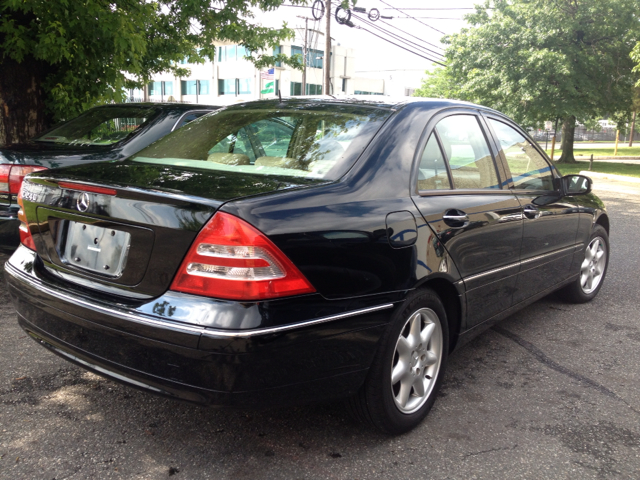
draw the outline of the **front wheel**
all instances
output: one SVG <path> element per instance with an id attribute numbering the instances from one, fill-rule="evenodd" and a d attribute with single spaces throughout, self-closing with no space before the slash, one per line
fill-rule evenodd
<path id="1" fill-rule="evenodd" d="M 584 303 L 593 299 L 597 294 L 602 286 L 607 271 L 609 256 L 609 244 L 608 235 L 605 229 L 601 226 L 596 224 L 590 237 L 589 242 L 585 250 L 585 255 L 580 267 L 580 276 L 572 283 L 560 290 L 560 297 L 574 303 Z"/>
<path id="2" fill-rule="evenodd" d="M 350 409 L 358 419 L 366 421 L 385 433 L 397 434 L 405 432 L 417 426 L 425 417 L 432 406 L 441 383 L 448 352 L 448 327 L 446 314 L 442 303 L 437 295 L 428 288 L 411 294 L 402 307 L 394 316 L 381 342 L 365 383 L 359 393 L 349 401 Z"/>

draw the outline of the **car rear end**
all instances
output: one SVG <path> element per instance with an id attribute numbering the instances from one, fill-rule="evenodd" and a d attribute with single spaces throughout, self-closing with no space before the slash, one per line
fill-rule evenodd
<path id="1" fill-rule="evenodd" d="M 35 341 L 59 355 L 94 372 L 138 388 L 188 401 L 219 406 L 269 406 L 331 399 L 355 393 L 363 381 L 393 303 L 370 300 L 329 300 L 319 293 L 287 256 L 262 232 L 244 220 L 223 210 L 244 197 L 268 197 L 304 190 L 319 192 L 331 183 L 327 179 L 271 175 L 265 176 L 227 170 L 222 174 L 157 162 L 127 162 L 44 172 L 26 178 L 18 198 L 21 245 L 6 265 L 6 281 L 22 327 Z"/>

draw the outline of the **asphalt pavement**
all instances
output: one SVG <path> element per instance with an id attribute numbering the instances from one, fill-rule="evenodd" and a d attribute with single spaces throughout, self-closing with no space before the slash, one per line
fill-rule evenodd
<path id="1" fill-rule="evenodd" d="M 608 205 L 612 225 L 610 270 L 598 298 L 586 305 L 568 305 L 551 295 L 506 319 L 452 356 L 438 401 L 424 423 L 412 432 L 396 437 L 382 435 L 352 421 L 339 403 L 262 411 L 223 411 L 182 404 L 133 390 L 89 373 L 58 358 L 30 340 L 18 326 L 4 286 L 0 292 L 0 479 L 159 479 L 330 478 L 341 479 L 392 478 L 487 478 L 496 479 L 535 478 L 640 478 L 640 251 L 640 187 L 636 184 L 596 180 L 596 190 Z"/>

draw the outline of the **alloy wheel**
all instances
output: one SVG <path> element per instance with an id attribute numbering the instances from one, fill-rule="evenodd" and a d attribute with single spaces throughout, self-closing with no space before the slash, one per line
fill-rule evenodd
<path id="1" fill-rule="evenodd" d="M 585 294 L 589 294 L 596 290 L 601 282 L 605 272 L 607 259 L 606 245 L 603 239 L 599 236 L 592 239 L 585 251 L 585 258 L 581 265 L 580 280 L 581 289 Z"/>
<path id="2" fill-rule="evenodd" d="M 399 411 L 405 414 L 410 414 L 420 409 L 428 399 L 435 385 L 442 360 L 443 336 L 440 321 L 436 313 L 428 308 L 421 308 L 408 317 L 397 341 L 391 367 L 391 388 L 395 404 Z"/>

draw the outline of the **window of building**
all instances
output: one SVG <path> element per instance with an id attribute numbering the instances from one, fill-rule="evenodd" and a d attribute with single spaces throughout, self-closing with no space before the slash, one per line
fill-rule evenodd
<path id="1" fill-rule="evenodd" d="M 313 68 L 318 68 L 322 69 L 323 65 L 324 51 L 320 50 L 310 49 L 307 52 L 307 57 L 306 66 Z M 293 46 L 291 48 L 291 56 L 298 55 L 303 56 L 303 47 Z"/>
<path id="2" fill-rule="evenodd" d="M 347 80 L 348 79 L 344 78 L 342 80 L 342 92 L 347 92 Z"/>
<path id="3" fill-rule="evenodd" d="M 173 81 L 156 81 L 154 82 L 150 82 L 148 86 L 148 93 L 150 96 L 154 96 L 173 95 Z"/>
<path id="4" fill-rule="evenodd" d="M 242 60 L 245 56 L 249 56 L 251 52 L 245 47 L 240 45 L 229 45 L 218 47 L 218 61 L 222 62 L 231 61 Z"/>
<path id="5" fill-rule="evenodd" d="M 218 95 L 247 95 L 252 93 L 251 85 L 253 80 L 250 78 L 245 79 L 218 79 Z"/>
<path id="6" fill-rule="evenodd" d="M 282 53 L 282 46 L 278 46 L 273 49 L 273 55 L 276 56 Z M 275 64 L 276 67 L 280 67 L 282 66 L 282 62 L 281 61 L 277 61 Z"/>
<path id="7" fill-rule="evenodd" d="M 305 95 L 322 95 L 322 85 L 316 84 L 306 84 L 306 90 Z M 294 96 L 295 95 L 299 96 L 302 95 L 302 84 L 299 82 L 291 82 L 290 91 L 290 95 Z"/>
<path id="8" fill-rule="evenodd" d="M 235 79 L 218 79 L 218 95 L 236 95 L 236 84 Z"/>
<path id="9" fill-rule="evenodd" d="M 383 95 L 383 93 L 377 92 L 373 92 L 356 90 L 354 92 L 355 95 Z"/>
<path id="10" fill-rule="evenodd" d="M 209 80 L 181 80 L 181 95 L 209 95 Z"/>
<path id="11" fill-rule="evenodd" d="M 302 84 L 299 82 L 291 82 L 290 85 L 290 95 L 293 96 L 298 96 L 302 95 Z"/>

